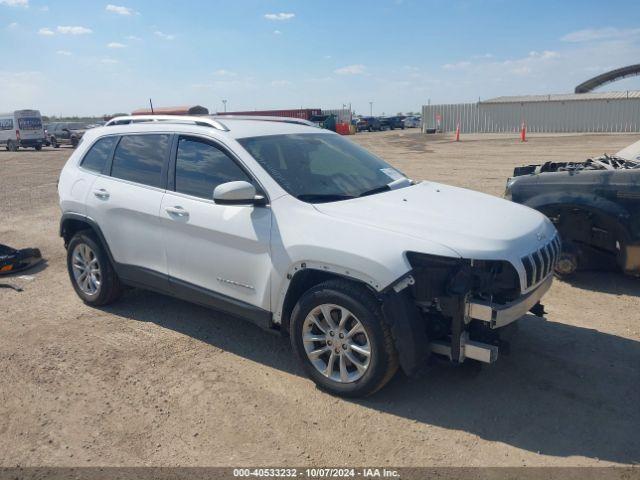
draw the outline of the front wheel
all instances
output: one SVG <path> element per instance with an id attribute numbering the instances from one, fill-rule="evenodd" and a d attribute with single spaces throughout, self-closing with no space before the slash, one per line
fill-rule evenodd
<path id="1" fill-rule="evenodd" d="M 59 145 L 56 138 L 55 137 L 51 137 L 50 142 L 52 147 L 55 148 L 59 148 Z"/>
<path id="2" fill-rule="evenodd" d="M 322 389 L 334 394 L 346 397 L 359 397 L 369 395 L 380 389 L 392 378 L 398 367 L 398 360 L 389 328 L 384 324 L 378 301 L 366 287 L 343 280 L 331 280 L 323 283 L 307 291 L 300 299 L 292 312 L 291 341 L 295 353 L 309 377 Z"/>
<path id="3" fill-rule="evenodd" d="M 7 143 L 7 150 L 12 152 L 16 152 L 18 149 L 19 148 L 16 142 L 12 140 L 9 140 Z"/>
<path id="4" fill-rule="evenodd" d="M 112 303 L 120 296 L 122 289 L 120 282 L 102 245 L 90 231 L 82 231 L 75 234 L 70 241 L 67 248 L 67 266 L 71 282 L 78 296 L 87 304 L 93 306 L 100 306 Z"/>
<path id="5" fill-rule="evenodd" d="M 36 145 L 35 145 L 34 149 L 37 151 L 41 151 L 42 149 L 42 144 L 38 144 Z"/>

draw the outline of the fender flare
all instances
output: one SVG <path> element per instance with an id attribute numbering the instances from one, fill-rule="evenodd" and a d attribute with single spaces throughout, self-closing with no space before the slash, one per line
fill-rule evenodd
<path id="1" fill-rule="evenodd" d="M 59 230 L 59 236 L 64 238 L 66 230 L 66 226 L 72 221 L 82 222 L 88 225 L 91 230 L 95 233 L 105 250 L 109 259 L 113 265 L 117 265 L 113 257 L 108 244 L 98 224 L 91 218 L 81 214 L 68 212 L 61 215 Z"/>
<path id="2" fill-rule="evenodd" d="M 285 279 L 278 295 L 276 306 L 273 313 L 273 321 L 277 324 L 281 324 L 285 302 L 289 288 L 295 276 L 301 272 L 310 270 L 327 273 L 339 276 L 365 284 L 377 292 L 381 290 L 381 285 L 373 278 L 363 273 L 353 269 L 324 262 L 309 261 L 299 261 L 292 265 L 288 270 Z"/>

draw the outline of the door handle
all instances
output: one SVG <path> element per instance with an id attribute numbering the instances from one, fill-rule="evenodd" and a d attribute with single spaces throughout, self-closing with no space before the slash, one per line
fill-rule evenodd
<path id="1" fill-rule="evenodd" d="M 179 206 L 175 206 L 173 207 L 169 207 L 165 208 L 165 211 L 170 215 L 174 215 L 180 217 L 185 217 L 189 216 L 189 214 L 183 207 Z"/>
<path id="2" fill-rule="evenodd" d="M 110 196 L 109 192 L 104 189 L 97 189 L 99 190 L 94 190 L 94 196 L 98 198 L 103 200 L 107 200 Z"/>

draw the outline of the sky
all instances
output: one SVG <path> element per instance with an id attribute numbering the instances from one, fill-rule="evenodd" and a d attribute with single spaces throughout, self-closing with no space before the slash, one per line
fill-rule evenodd
<path id="1" fill-rule="evenodd" d="M 156 106 L 203 105 L 213 111 L 222 111 L 224 99 L 229 110 L 308 108 L 338 108 L 350 104 L 357 113 L 378 115 L 419 110 L 422 104 L 471 102 L 503 95 L 566 93 L 586 79 L 613 68 L 640 62 L 640 3 L 633 1 L 464 0 L 435 1 L 425 0 L 238 0 L 214 1 L 110 0 L 104 1 L 0 0 L 0 112 L 34 107 L 46 115 L 98 115 L 128 111 L 147 106 L 150 97 Z M 598 90 L 640 90 L 640 76 L 606 85 Z"/>

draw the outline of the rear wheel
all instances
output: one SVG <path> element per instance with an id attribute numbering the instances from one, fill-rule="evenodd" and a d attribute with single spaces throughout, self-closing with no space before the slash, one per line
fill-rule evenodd
<path id="1" fill-rule="evenodd" d="M 114 302 L 120 296 L 122 289 L 120 282 L 101 244 L 90 231 L 81 231 L 74 235 L 68 245 L 67 252 L 67 266 L 71 282 L 78 296 L 87 304 L 93 306 L 101 306 Z"/>
<path id="2" fill-rule="evenodd" d="M 76 148 L 79 142 L 77 137 L 71 137 L 70 141 L 73 148 Z"/>
<path id="3" fill-rule="evenodd" d="M 17 142 L 16 142 L 13 140 L 9 140 L 7 143 L 7 150 L 14 152 L 18 150 L 18 147 Z"/>
<path id="4" fill-rule="evenodd" d="M 42 144 L 36 144 L 34 148 L 37 151 L 41 151 L 42 149 Z"/>
<path id="5" fill-rule="evenodd" d="M 321 388 L 331 393 L 346 397 L 357 397 L 369 395 L 380 389 L 392 378 L 398 367 L 397 356 L 389 329 L 383 322 L 378 300 L 365 287 L 343 280 L 331 280 L 323 283 L 309 290 L 302 296 L 292 312 L 291 339 L 294 351 L 309 377 Z"/>
<path id="6" fill-rule="evenodd" d="M 50 140 L 51 146 L 54 148 L 59 148 L 59 145 L 56 138 L 55 137 L 51 137 Z"/>

